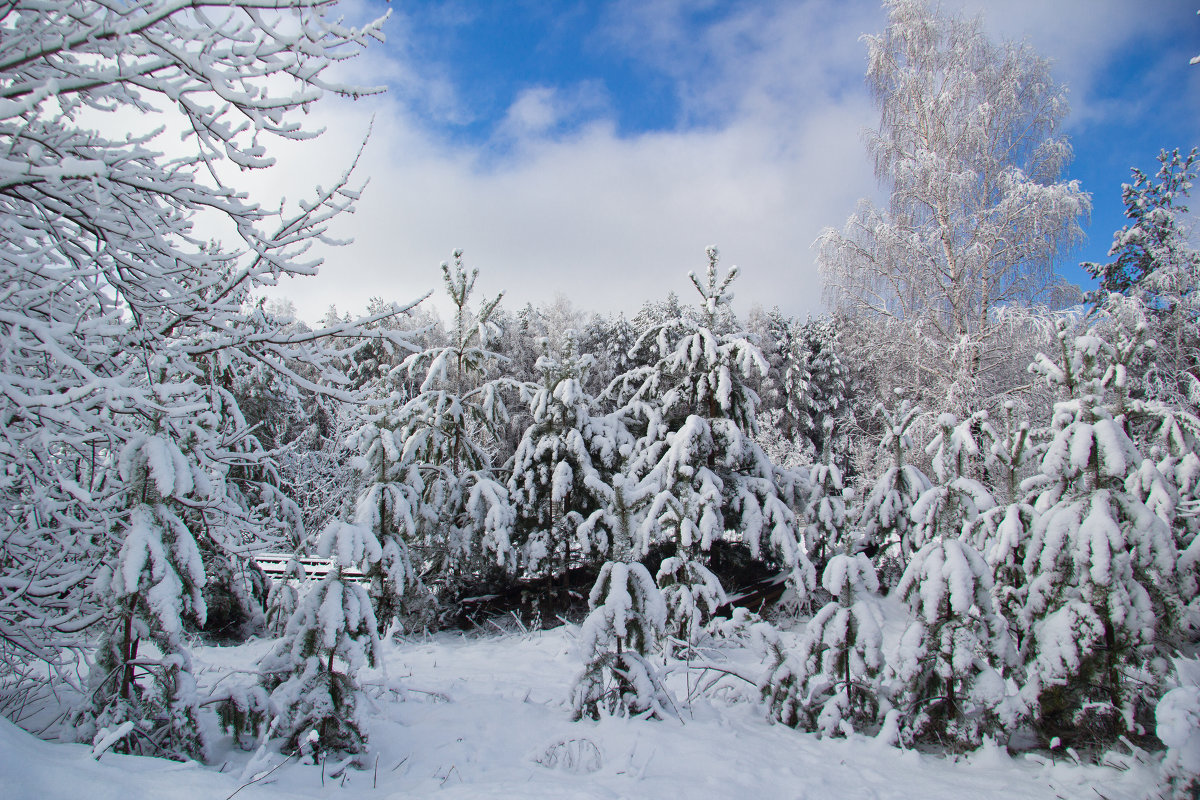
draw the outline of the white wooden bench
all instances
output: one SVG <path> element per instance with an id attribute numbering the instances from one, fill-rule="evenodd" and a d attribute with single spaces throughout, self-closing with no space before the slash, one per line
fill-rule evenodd
<path id="1" fill-rule="evenodd" d="M 285 578 L 289 562 L 296 558 L 303 568 L 306 579 L 322 580 L 335 565 L 334 559 L 310 556 L 296 557 L 293 553 L 267 552 L 257 554 L 253 558 L 265 575 L 274 581 L 295 579 Z M 365 584 L 369 580 L 358 568 L 343 568 L 343 578 Z"/>

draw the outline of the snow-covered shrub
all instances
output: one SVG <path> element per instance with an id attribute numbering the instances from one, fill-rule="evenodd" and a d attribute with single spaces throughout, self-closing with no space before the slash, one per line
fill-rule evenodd
<path id="1" fill-rule="evenodd" d="M 765 656 L 766 667 L 758 682 L 758 689 L 771 718 L 791 727 L 798 727 L 805 719 L 803 713 L 804 687 L 804 668 L 788 650 L 775 628 L 768 623 L 760 623 L 751 628 L 753 639 Z"/>
<path id="2" fill-rule="evenodd" d="M 875 407 L 875 413 L 884 419 L 885 425 L 880 448 L 889 452 L 892 458 L 892 465 L 880 475 L 863 500 L 858 523 L 866 544 L 877 546 L 881 553 L 906 563 L 914 548 L 912 544 L 912 509 L 920 495 L 931 487 L 929 479 L 916 467 L 906 462 L 906 453 L 914 446 L 908 430 L 922 410 L 907 400 L 901 400 L 895 411 L 890 411 L 881 404 Z"/>
<path id="3" fill-rule="evenodd" d="M 229 689 L 224 700 L 217 705 L 218 721 L 222 730 L 230 734 L 241 749 L 247 750 L 252 749 L 255 741 L 259 736 L 269 711 L 269 700 L 267 692 L 260 685 L 252 686 L 235 686 Z"/>
<path id="4" fill-rule="evenodd" d="M 878 609 L 875 604 L 879 587 L 876 571 L 864 554 L 852 556 L 840 554 L 831 558 L 822 576 L 822 586 L 835 598 L 821 608 L 809 623 L 791 663 L 778 663 L 764 685 L 773 716 L 783 722 L 828 736 L 843 735 L 855 730 L 862 731 L 876 725 L 881 712 L 888 708 L 881 695 L 880 679 L 883 666 L 882 635 Z"/>
<path id="5" fill-rule="evenodd" d="M 316 731 L 315 747 L 321 751 L 364 752 L 367 742 L 357 713 L 357 672 L 367 666 L 374 666 L 379 650 L 378 630 L 368 589 L 344 577 L 343 568 L 377 562 L 382 557 L 379 542 L 364 528 L 335 522 L 328 527 L 320 541 L 319 555 L 335 558 L 335 565 L 320 582 L 311 582 L 288 622 L 285 634 L 259 664 L 264 688 L 269 692 L 268 712 L 273 732 L 284 738 L 284 752 L 296 752 L 309 731 Z"/>
<path id="6" fill-rule="evenodd" d="M 662 561 L 656 579 L 666 606 L 665 632 L 672 640 L 667 649 L 674 652 L 695 647 L 708 621 L 712 619 L 717 609 L 726 602 L 726 595 L 717 577 L 700 562 L 673 556 Z"/>
<path id="7" fill-rule="evenodd" d="M 535 762 L 550 769 L 556 769 L 575 774 L 590 774 L 600 770 L 604 762 L 603 756 L 598 746 L 592 740 L 584 738 L 570 738 L 555 743 L 533 758 Z"/>
<path id="8" fill-rule="evenodd" d="M 665 634 L 666 606 L 654 581 L 644 566 L 638 563 L 607 562 L 602 568 L 589 596 L 590 613 L 580 629 L 579 646 L 585 665 L 572 690 L 572 703 L 576 720 L 585 717 L 596 719 L 603 713 L 638 715 L 661 718 L 673 704 L 649 657 L 657 650 L 660 638 Z"/>
<path id="9" fill-rule="evenodd" d="M 976 747 L 985 736 L 1015 722 L 1014 705 L 1006 699 L 1005 681 L 1000 674 L 1013 655 L 1005 621 L 993 611 L 991 569 L 981 555 L 962 539 L 948 539 L 927 544 L 915 554 L 895 590 L 914 618 L 901 637 L 896 660 L 888 665 L 896 680 L 895 697 L 902 715 L 902 735 L 909 741 L 936 741 L 956 747 Z"/>
<path id="10" fill-rule="evenodd" d="M 715 617 L 709 623 L 706 629 L 708 634 L 717 642 L 723 641 L 737 644 L 741 646 L 747 646 L 756 641 L 758 635 L 755 631 L 755 627 L 763 622 L 762 616 L 742 606 L 734 606 L 729 617 Z"/>
<path id="11" fill-rule="evenodd" d="M 1061 357 L 1057 364 L 1042 355 L 1035 367 L 1053 385 L 1060 386 L 1067 398 L 1055 405 L 1053 436 L 1041 461 L 1040 474 L 1026 481 L 1026 488 L 1039 493 L 1034 506 L 1039 515 L 1027 547 L 1024 569 L 1031 577 L 1024 615 L 1030 640 L 1024 650 L 1027 677 L 1021 692 L 1043 730 L 1068 730 L 1102 739 L 1138 729 L 1136 718 L 1147 698 L 1143 686 L 1130 680 L 1133 670 L 1156 669 L 1155 649 L 1174 640 L 1182 609 L 1176 574 L 1177 554 L 1169 527 L 1126 487 L 1144 460 L 1125 429 L 1123 397 L 1124 364 L 1132 347 L 1121 341 L 1114 347 L 1093 331 L 1073 338 L 1060 328 Z M 1111 393 L 1113 406 L 1103 403 Z"/>

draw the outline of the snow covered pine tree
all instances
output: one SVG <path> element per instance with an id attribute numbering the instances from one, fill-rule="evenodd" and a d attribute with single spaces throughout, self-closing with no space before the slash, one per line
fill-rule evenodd
<path id="1" fill-rule="evenodd" d="M 268 692 L 269 733 L 283 737 L 285 752 L 296 752 L 306 740 L 314 746 L 314 758 L 329 752 L 362 753 L 367 743 L 357 711 L 357 672 L 364 667 L 375 665 L 380 645 L 371 601 L 366 588 L 344 577 L 346 568 L 356 568 L 367 573 L 384 558 L 384 551 L 369 527 L 333 521 L 322 534 L 318 554 L 333 559 L 334 565 L 320 582 L 311 582 L 289 620 L 283 636 L 259 665 L 264 689 Z M 315 738 L 309 738 L 309 731 L 315 731 Z"/>
<path id="2" fill-rule="evenodd" d="M 837 554 L 830 559 L 822 577 L 822 586 L 835 598 L 817 612 L 806 627 L 797 654 L 789 656 L 778 643 L 768 643 L 773 662 L 760 682 L 760 689 L 773 717 L 784 723 L 831 736 L 866 731 L 877 725 L 879 713 L 887 707 L 880 688 L 883 666 L 881 615 L 877 606 L 879 586 L 875 568 L 862 553 L 855 555 Z"/>
<path id="3" fill-rule="evenodd" d="M 493 375 L 506 358 L 490 349 L 498 331 L 493 318 L 503 293 L 472 310 L 469 305 L 479 270 L 466 271 L 460 250 L 453 253 L 454 263 L 442 262 L 443 282 L 455 311 L 448 342 L 411 354 L 393 371 L 392 380 L 402 375 L 421 380 L 416 394 L 399 410 L 395 436 L 401 462 L 408 468 L 411 482 L 420 487 L 416 557 L 434 592 L 444 598 L 453 596 L 463 581 L 487 567 L 516 570 L 519 557 L 511 542 L 516 517 L 507 491 L 492 463 L 492 451 L 508 414 L 503 397 L 503 389 L 516 390 L 517 382 Z"/>
<path id="4" fill-rule="evenodd" d="M 1075 337 L 1060 323 L 1060 357 L 1057 363 L 1042 355 L 1033 368 L 1064 396 L 1055 406 L 1052 438 L 1041 461 L 1040 474 L 1026 484 L 1036 495 L 1037 520 L 1026 549 L 1024 569 L 1030 581 L 1024 614 L 1029 640 L 1025 649 L 1026 681 L 1021 692 L 1046 736 L 1067 734 L 1110 740 L 1123 731 L 1137 731 L 1138 706 L 1149 701 L 1140 684 L 1131 684 L 1129 670 L 1156 669 L 1155 649 L 1173 640 L 1183 607 L 1176 576 L 1177 554 L 1169 527 L 1126 487 L 1144 460 L 1124 428 L 1123 387 L 1128 362 L 1136 355 L 1138 331 L 1113 346 L 1094 330 Z"/>
<path id="5" fill-rule="evenodd" d="M 573 687 L 572 702 L 576 719 L 587 717 L 598 719 L 601 713 L 639 715 L 661 718 L 673 703 L 649 657 L 656 651 L 666 623 L 666 608 L 656 584 L 644 566 L 638 563 L 608 562 L 603 566 L 589 597 L 591 611 L 581 627 L 578 647 L 586 665 Z"/>
<path id="6" fill-rule="evenodd" d="M 702 299 L 698 319 L 676 317 L 642 332 L 633 352 L 651 363 L 620 376 L 605 392 L 627 409 L 627 417 L 644 431 L 632 455 L 627 473 L 638 481 L 637 492 L 650 497 L 637 532 L 636 549 L 646 555 L 652 545 L 674 547 L 679 562 L 659 575 L 671 592 L 689 591 L 693 600 L 670 603 L 670 609 L 697 617 L 696 621 L 670 620 L 670 628 L 681 632 L 699 630 L 714 601 L 721 602 L 707 562 L 712 547 L 724 538 L 727 530 L 738 532 L 754 558 L 760 558 L 765 538 L 770 554 L 787 570 L 789 585 L 802 601 L 815 586 L 815 573 L 798 530 L 797 515 L 808 495 L 807 474 L 775 466 L 755 441 L 757 397 L 745 381 L 753 372 L 763 377 L 769 369 L 759 349 L 740 332 L 720 333 L 716 331 L 732 297 L 728 287 L 737 274 L 736 267 L 719 280 L 717 248 L 709 247 L 706 281 L 690 276 Z"/>

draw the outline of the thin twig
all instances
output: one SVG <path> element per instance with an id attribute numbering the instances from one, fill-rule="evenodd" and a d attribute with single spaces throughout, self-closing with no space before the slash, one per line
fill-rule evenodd
<path id="1" fill-rule="evenodd" d="M 224 800 L 231 800 L 239 792 L 246 787 L 263 780 L 271 775 L 271 774 L 290 761 L 294 755 L 286 758 L 266 773 L 258 776 L 240 786 L 232 793 Z"/>

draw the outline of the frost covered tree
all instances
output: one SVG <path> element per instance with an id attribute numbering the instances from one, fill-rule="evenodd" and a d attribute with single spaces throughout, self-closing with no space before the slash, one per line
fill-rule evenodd
<path id="1" fill-rule="evenodd" d="M 888 28 L 881 34 L 868 37 L 867 81 L 880 109 L 880 125 L 867 135 L 878 178 L 889 192 L 889 206 L 883 210 L 864 200 L 843 231 L 826 230 L 820 238 L 819 263 L 831 309 L 850 317 L 883 316 L 901 321 L 909 339 L 928 339 L 937 356 L 913 363 L 914 347 L 896 351 L 909 370 L 918 371 L 942 405 L 933 408 L 963 414 L 968 401 L 986 387 L 997 362 L 1009 357 L 996 339 L 1002 325 L 997 311 L 1004 306 L 1058 302 L 1064 284 L 1054 271 L 1055 257 L 1082 236 L 1078 220 L 1090 210 L 1089 198 L 1076 183 L 1059 180 L 1072 152 L 1058 128 L 1067 111 L 1065 91 L 1051 79 L 1048 63 L 1024 44 L 989 42 L 980 23 L 943 15 L 923 0 L 890 0 Z"/>
<path id="2" fill-rule="evenodd" d="M 1058 387 L 1064 399 L 1054 407 L 1053 436 L 1041 460 L 1040 473 L 1026 484 L 1038 493 L 1035 508 L 1039 515 L 1026 549 L 1025 572 L 1031 576 L 1025 610 L 1027 644 L 1024 655 L 1027 678 L 1021 692 L 1042 730 L 1074 730 L 1102 737 L 1133 729 L 1143 690 L 1128 680 L 1129 670 L 1152 668 L 1156 647 L 1169 647 L 1176 638 L 1182 607 L 1176 576 L 1177 554 L 1169 527 L 1125 486 L 1144 460 L 1125 430 L 1124 369 L 1137 352 L 1136 332 L 1112 345 L 1093 330 L 1072 337 L 1064 324 L 1060 330 L 1060 356 L 1057 362 L 1043 356 L 1035 366 L 1049 384 Z"/>
<path id="3" fill-rule="evenodd" d="M 572 690 L 572 703 L 576 719 L 587 717 L 598 720 L 602 713 L 664 717 L 673 704 L 650 657 L 656 652 L 666 624 L 666 608 L 658 588 L 646 568 L 639 563 L 607 562 L 603 567 L 589 595 L 590 612 L 581 627 L 578 648 L 586 663 Z"/>
<path id="4" fill-rule="evenodd" d="M 516 514 L 523 564 L 533 572 L 560 570 L 566 586 L 573 557 L 581 559 L 612 556 L 609 525 L 585 524 L 611 500 L 612 475 L 622 467 L 633 446 L 633 436 L 625 428 L 619 414 L 593 415 L 594 400 L 584 389 L 588 371 L 594 360 L 590 354 L 580 355 L 575 330 L 567 330 L 558 357 L 551 354 L 548 342 L 544 342 L 544 353 L 538 362 L 542 381 L 525 389 L 532 419 L 512 458 L 508 489 Z"/>
<path id="5" fill-rule="evenodd" d="M 6 355 L 0 368 L 0 496 L 5 557 L 0 563 L 0 670 L 31 656 L 54 662 L 63 649 L 103 641 L 91 670 L 94 687 L 119 674 L 163 686 L 171 711 L 125 706 L 126 721 L 180 757 L 201 755 L 185 709 L 189 664 L 172 620 L 202 611 L 192 590 L 204 582 L 204 552 L 237 561 L 253 542 L 276 538 L 278 503 L 265 503 L 263 471 L 273 455 L 247 421 L 228 376 L 261 367 L 306 390 L 351 399 L 332 361 L 362 329 L 356 322 L 307 332 L 254 311 L 253 293 L 287 275 L 312 274 L 321 261 L 309 248 L 330 239 L 331 223 L 358 195 L 345 176 L 296 206 L 259 206 L 226 179 L 242 171 L 270 167 L 270 142 L 311 138 L 297 118 L 326 92 L 357 93 L 330 79 L 326 69 L 380 35 L 378 21 L 356 30 L 343 23 L 324 0 L 264 4 L 258 0 L 117 3 L 83 0 L 32 2 L 7 3 L 0 52 L 0 222 L 0 269 L 4 277 L 0 319 Z M 132 646 L 144 633 L 165 647 L 160 666 L 138 663 L 149 655 Z M 145 452 L 150 476 L 143 482 L 122 455 Z M 148 133 L 126 133 L 133 117 L 162 123 Z M 198 232 L 200 215 L 223 238 L 210 242 Z"/>
<path id="6" fill-rule="evenodd" d="M 913 516 L 911 512 L 918 498 L 931 487 L 930 481 L 920 469 L 906 462 L 906 453 L 914 446 L 909 430 L 921 411 L 920 407 L 912 405 L 908 400 L 901 400 L 893 412 L 878 404 L 874 412 L 885 421 L 881 449 L 891 454 L 892 464 L 881 474 L 863 500 L 858 523 L 865 545 L 877 547 L 884 553 L 894 549 L 891 555 L 906 563 L 914 549 L 912 539 Z"/>
<path id="7" fill-rule="evenodd" d="M 259 663 L 263 687 L 269 694 L 267 708 L 269 732 L 284 739 L 284 752 L 296 752 L 307 739 L 320 752 L 362 753 L 367 745 L 357 707 L 357 672 L 376 663 L 380 647 L 376 621 L 367 589 L 344 576 L 347 567 L 367 572 L 384 557 L 383 547 L 366 527 L 334 522 L 322 534 L 317 553 L 335 562 L 321 582 L 310 582 L 276 646 Z M 308 738 L 310 730 L 316 733 L 315 742 Z"/>
<path id="8" fill-rule="evenodd" d="M 789 571 L 789 583 L 798 596 L 805 599 L 815 584 L 815 575 L 800 535 L 796 516 L 807 494 L 806 474 L 774 465 L 755 441 L 757 396 L 746 381 L 752 376 L 765 377 L 768 368 L 760 350 L 740 332 L 718 333 L 719 328 L 729 326 L 729 286 L 738 273 L 735 267 L 719 279 L 717 249 L 709 247 L 706 281 L 690 275 L 702 301 L 697 319 L 676 317 L 644 331 L 633 349 L 651 363 L 622 375 L 606 390 L 641 432 L 626 472 L 650 498 L 637 530 L 636 549 L 645 555 L 653 544 L 670 543 L 680 558 L 706 568 L 706 553 L 730 531 L 736 531 L 755 559 L 763 556 L 763 545 Z M 699 569 L 686 568 L 682 574 L 704 575 Z"/>
<path id="9" fill-rule="evenodd" d="M 393 378 L 403 375 L 421 380 L 416 394 L 399 410 L 395 436 L 401 462 L 410 473 L 410 485 L 420 487 L 417 546 L 420 568 L 444 595 L 471 574 L 474 567 L 496 566 L 515 570 L 518 556 L 512 544 L 515 516 L 507 490 L 494 469 L 493 451 L 508 414 L 502 392 L 513 383 L 495 374 L 504 357 L 490 349 L 498 331 L 493 318 L 503 294 L 483 302 L 476 311 L 469 307 L 479 271 L 464 269 L 461 251 L 455 251 L 453 264 L 442 262 L 443 283 L 455 310 L 447 343 L 409 355 L 393 372 Z"/>
<path id="10" fill-rule="evenodd" d="M 760 685 L 773 716 L 786 724 L 820 732 L 826 736 L 843 735 L 875 726 L 887 703 L 882 696 L 881 681 L 884 664 L 882 645 L 881 612 L 877 605 L 879 585 L 875 569 L 865 555 L 838 554 L 831 558 L 822 576 L 822 585 L 834 598 L 821 608 L 806 627 L 797 652 L 786 659 L 777 658 Z"/>
<path id="11" fill-rule="evenodd" d="M 983 736 L 1013 724 L 1017 717 L 1008 701 L 1001 671 L 1013 656 L 1006 623 L 993 609 L 991 569 L 981 555 L 966 542 L 956 538 L 930 542 L 915 553 L 895 591 L 914 618 L 901 637 L 897 654 L 889 666 L 896 679 L 896 701 L 902 712 L 902 733 L 907 739 L 940 741 L 956 746 L 977 747 Z"/>

